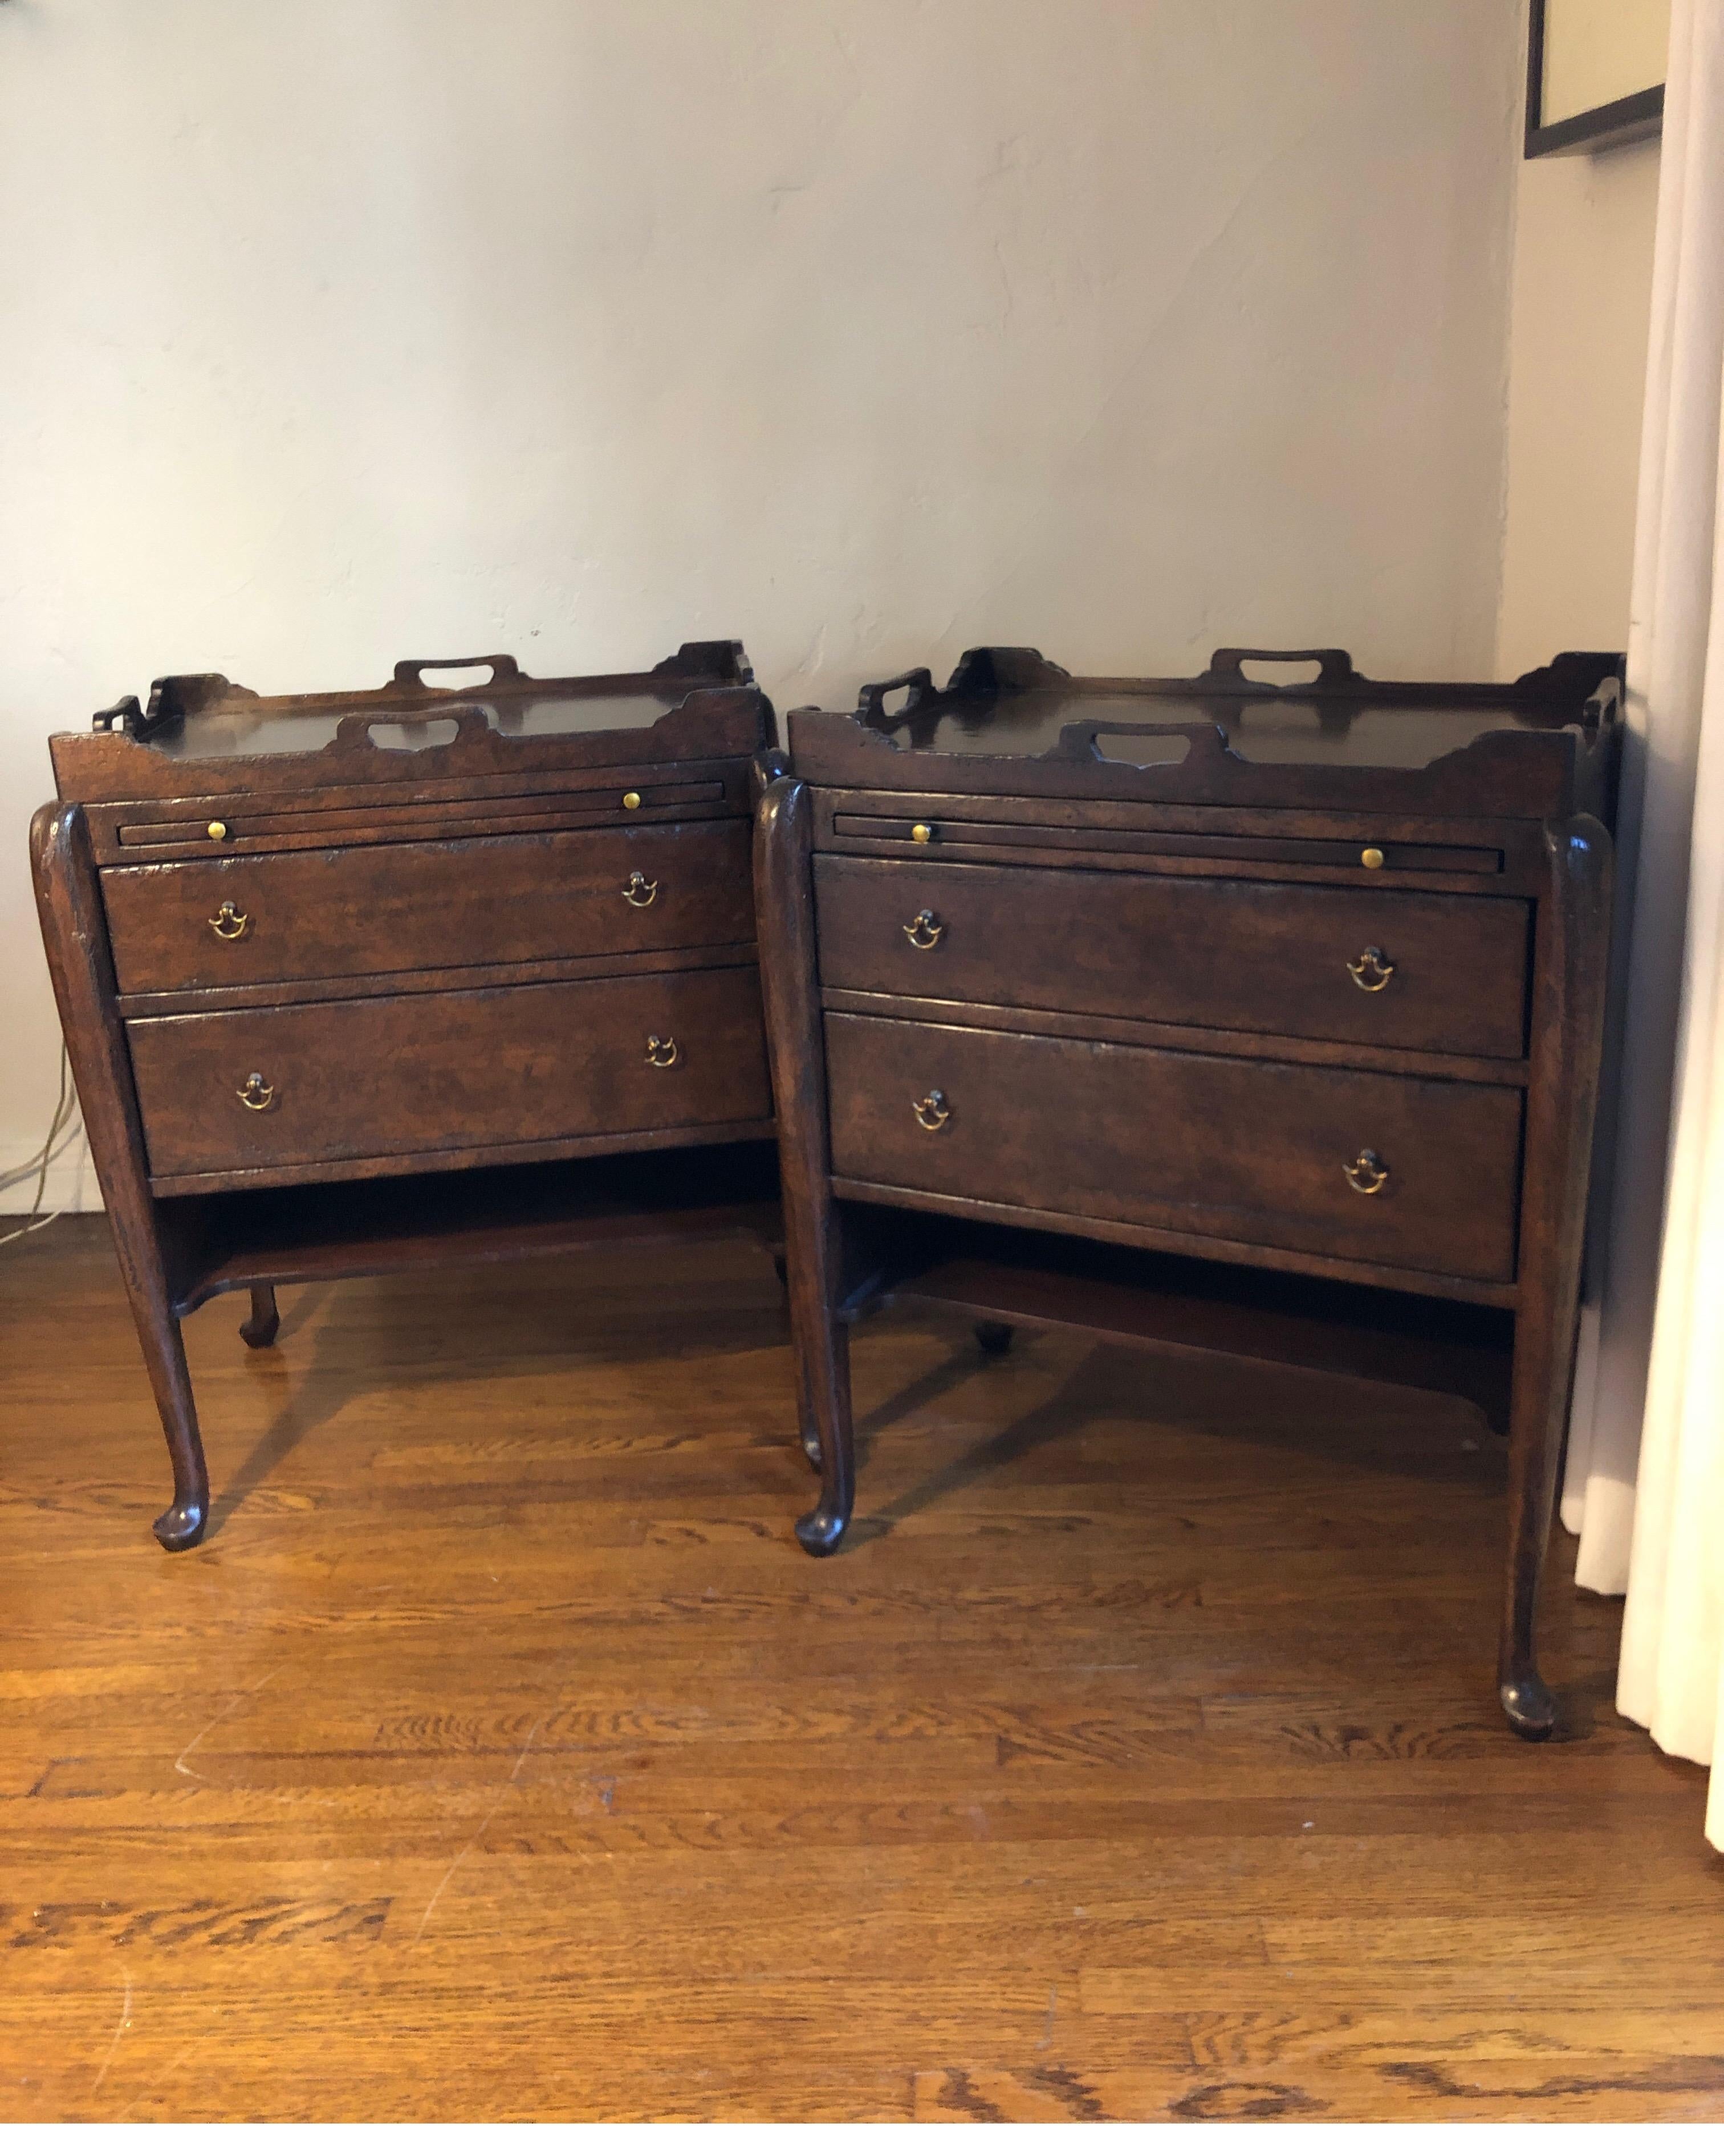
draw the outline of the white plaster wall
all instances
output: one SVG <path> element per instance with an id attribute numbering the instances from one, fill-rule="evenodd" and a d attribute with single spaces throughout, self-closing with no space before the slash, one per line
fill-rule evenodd
<path id="1" fill-rule="evenodd" d="M 1626 642 L 1659 166 L 1656 139 L 1595 154 L 1527 160 L 1519 167 L 1514 251 L 1499 671 L 1512 676 L 1565 648 L 1622 648 Z"/>
<path id="2" fill-rule="evenodd" d="M 49 784 L 44 737 L 166 670 L 218 670 L 265 690 L 372 683 L 398 657 L 501 647 L 540 671 L 649 661 L 686 636 L 741 634 L 776 701 L 848 700 L 859 680 L 992 639 L 1036 643 L 1075 668 L 1186 669 L 1221 640 L 1344 642 L 1381 671 L 1489 670 L 1496 625 L 1508 224 L 1518 99 L 1514 0 L 0 0 L 0 897 L 10 1018 L 0 1052 L 0 1162 L 28 1152 L 48 1119 L 58 1041 L 24 877 L 23 825 Z"/>

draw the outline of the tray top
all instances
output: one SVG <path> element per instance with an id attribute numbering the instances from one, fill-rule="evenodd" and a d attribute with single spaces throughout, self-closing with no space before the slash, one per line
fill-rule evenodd
<path id="1" fill-rule="evenodd" d="M 773 716 L 739 642 L 690 643 L 646 672 L 534 680 L 509 656 L 400 662 L 388 683 L 371 690 L 264 697 L 218 675 L 167 675 L 153 683 L 146 706 L 132 696 L 95 716 L 93 732 L 51 736 L 49 747 L 61 798 L 88 803 L 354 786 L 401 789 L 481 778 L 538 777 L 580 767 L 649 766 L 752 755 L 774 741 Z M 425 678 L 459 670 L 490 676 L 464 685 Z"/>
<path id="2" fill-rule="evenodd" d="M 690 644 L 647 673 L 534 680 L 505 654 L 443 661 L 402 661 L 385 686 L 368 690 L 264 697 L 218 675 L 167 676 L 153 682 L 147 708 L 132 696 L 95 716 L 96 732 L 120 732 L 163 756 L 195 761 L 315 752 L 355 737 L 357 725 L 341 730 L 350 714 L 367 714 L 364 730 L 376 747 L 413 751 L 453 738 L 462 710 L 482 715 L 486 727 L 505 737 L 579 735 L 649 727 L 698 689 L 752 687 L 753 676 L 740 643 Z M 489 667 L 491 678 L 475 685 L 445 685 L 423 679 L 427 673 L 467 672 Z"/>
<path id="3" fill-rule="evenodd" d="M 1366 805 L 1372 790 L 1407 798 L 1431 790 L 1410 776 L 1489 745 L 1493 773 L 1516 762 L 1552 772 L 1598 762 L 1619 726 L 1619 654 L 1573 651 L 1510 684 L 1375 682 L 1357 672 L 1347 652 L 1218 650 L 1205 674 L 1187 679 L 1075 677 L 1033 649 L 983 647 L 966 653 L 943 690 L 925 668 L 864 688 L 854 714 L 796 711 L 788 716 L 795 768 L 817 782 L 870 787 L 1107 793 L 1308 804 Z M 1250 678 L 1245 662 L 1297 660 L 1316 666 L 1316 678 L 1285 686 Z M 933 758 L 967 760 L 940 780 Z M 1479 799 L 1475 808 L 1518 813 L 1508 802 Z"/>

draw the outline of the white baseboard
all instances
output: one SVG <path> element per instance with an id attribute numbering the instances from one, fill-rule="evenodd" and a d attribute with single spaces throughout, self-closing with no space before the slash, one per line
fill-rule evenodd
<path id="1" fill-rule="evenodd" d="M 103 1210 L 103 1203 L 86 1145 L 81 1138 L 49 1166 L 42 1201 L 44 1211 L 93 1212 Z M 0 1215 L 23 1215 L 30 1210 L 37 1184 L 33 1175 L 0 1191 Z M 16 1152 L 0 1157 L 8 1160 L 27 1156 L 28 1147 L 20 1146 Z"/>

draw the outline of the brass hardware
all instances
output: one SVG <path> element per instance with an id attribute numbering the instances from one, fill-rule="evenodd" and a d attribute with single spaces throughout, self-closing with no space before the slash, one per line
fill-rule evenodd
<path id="1" fill-rule="evenodd" d="M 632 906 L 643 909 L 651 905 L 656 897 L 659 887 L 657 880 L 648 879 L 638 870 L 633 870 L 628 885 L 622 889 L 621 895 Z"/>
<path id="2" fill-rule="evenodd" d="M 1366 993 L 1378 993 L 1385 988 L 1396 970 L 1394 963 L 1388 959 L 1380 948 L 1369 946 L 1356 960 L 1348 962 L 1347 968 L 1357 986 Z"/>
<path id="3" fill-rule="evenodd" d="M 923 823 L 916 823 L 912 825 L 911 834 L 912 840 L 920 844 L 929 844 L 936 838 L 936 826 Z"/>
<path id="4" fill-rule="evenodd" d="M 1372 1196 L 1378 1194 L 1385 1185 L 1389 1175 L 1389 1169 L 1375 1152 L 1367 1148 L 1361 1150 L 1355 1161 L 1344 1166 L 1343 1173 L 1351 1188 L 1358 1194 Z"/>
<path id="5" fill-rule="evenodd" d="M 242 911 L 237 911 L 231 901 L 224 900 L 218 909 L 218 913 L 208 919 L 208 924 L 221 940 L 233 941 L 244 938 L 250 924 L 249 914 Z"/>
<path id="6" fill-rule="evenodd" d="M 673 1037 L 649 1036 L 646 1046 L 646 1059 L 654 1068 L 669 1069 L 680 1060 L 680 1045 Z"/>
<path id="7" fill-rule="evenodd" d="M 1368 846 L 1362 850 L 1361 856 L 1362 865 L 1369 870 L 1380 870 L 1384 865 L 1384 855 L 1382 850 L 1376 846 Z"/>
<path id="8" fill-rule="evenodd" d="M 637 791 L 630 790 L 624 793 L 622 797 L 622 806 L 626 809 L 633 810 L 639 808 L 642 804 L 642 798 Z"/>
<path id="9" fill-rule="evenodd" d="M 952 1112 L 942 1090 L 931 1090 L 921 1100 L 911 1103 L 913 1112 L 921 1129 L 930 1132 L 938 1132 L 949 1121 Z"/>
<path id="10" fill-rule="evenodd" d="M 946 927 L 931 911 L 925 908 L 917 913 L 911 922 L 904 925 L 903 932 L 913 947 L 921 951 L 931 951 L 936 947 L 946 932 Z"/>
<path id="11" fill-rule="evenodd" d="M 213 840 L 219 841 L 226 839 L 229 835 L 229 827 L 226 822 L 218 819 L 210 821 L 207 827 L 208 836 Z"/>
<path id="12" fill-rule="evenodd" d="M 274 1086 L 264 1081 L 260 1072 L 253 1072 L 249 1076 L 244 1086 L 237 1091 L 237 1096 L 244 1106 L 254 1111 L 260 1111 L 269 1107 L 273 1101 L 275 1091 Z"/>

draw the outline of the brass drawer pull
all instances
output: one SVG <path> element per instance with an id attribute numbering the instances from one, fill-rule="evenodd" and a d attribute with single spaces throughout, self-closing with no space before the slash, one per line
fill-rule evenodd
<path id="1" fill-rule="evenodd" d="M 924 908 L 915 916 L 912 921 L 903 927 L 903 932 L 914 947 L 920 951 L 931 951 L 937 945 L 946 931 L 946 927 L 931 911 Z"/>
<path id="2" fill-rule="evenodd" d="M 622 889 L 621 896 L 633 906 L 644 909 L 653 903 L 658 893 L 659 885 L 656 880 L 647 879 L 638 869 L 632 871 L 628 885 Z"/>
<path id="3" fill-rule="evenodd" d="M 921 1100 L 912 1102 L 912 1111 L 919 1125 L 925 1132 L 934 1132 L 942 1128 L 949 1120 L 952 1111 L 942 1091 L 935 1089 L 929 1091 Z"/>
<path id="4" fill-rule="evenodd" d="M 927 823 L 917 822 L 912 824 L 910 836 L 914 842 L 925 844 L 934 842 L 937 836 L 937 826 Z"/>
<path id="5" fill-rule="evenodd" d="M 652 1035 L 648 1038 L 645 1054 L 647 1061 L 657 1069 L 668 1069 L 678 1063 L 680 1058 L 680 1046 L 674 1037 Z"/>
<path id="6" fill-rule="evenodd" d="M 262 1111 L 270 1106 L 275 1096 L 274 1084 L 266 1083 L 259 1072 L 253 1072 L 249 1076 L 244 1086 L 237 1090 L 237 1096 L 246 1108 L 254 1111 Z"/>
<path id="7" fill-rule="evenodd" d="M 1358 958 L 1347 963 L 1347 970 L 1357 987 L 1367 993 L 1378 993 L 1386 987 L 1396 970 L 1394 963 L 1388 959 L 1382 950 L 1371 946 L 1362 952 Z"/>
<path id="8" fill-rule="evenodd" d="M 1374 1196 L 1382 1190 L 1388 1179 L 1389 1169 L 1375 1152 L 1367 1148 L 1362 1150 L 1353 1162 L 1344 1166 L 1343 1173 L 1351 1188 L 1360 1195 Z"/>
<path id="9" fill-rule="evenodd" d="M 207 826 L 207 835 L 210 839 L 219 842 L 226 840 L 230 835 L 230 826 L 223 820 L 215 819 L 209 822 Z"/>
<path id="10" fill-rule="evenodd" d="M 236 910 L 232 901 L 224 900 L 218 908 L 216 915 L 209 918 L 208 925 L 220 939 L 228 941 L 239 940 L 244 937 L 249 926 L 249 916 L 244 911 Z"/>

